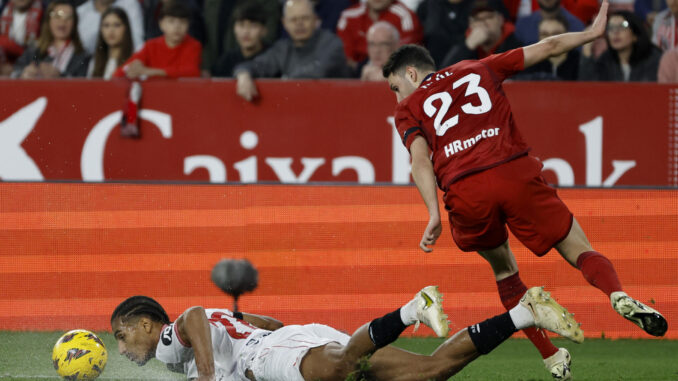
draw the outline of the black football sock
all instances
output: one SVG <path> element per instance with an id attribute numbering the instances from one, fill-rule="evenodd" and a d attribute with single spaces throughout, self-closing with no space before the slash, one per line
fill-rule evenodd
<path id="1" fill-rule="evenodd" d="M 479 354 L 487 354 L 511 336 L 517 331 L 509 313 L 507 311 L 506 313 L 493 317 L 482 322 L 468 327 L 468 331 L 471 339 L 475 345 Z"/>
<path id="2" fill-rule="evenodd" d="M 378 349 L 383 347 L 395 341 L 399 336 L 407 327 L 402 321 L 400 314 L 400 309 L 399 309 L 371 321 L 369 327 L 369 333 L 372 341 Z"/>

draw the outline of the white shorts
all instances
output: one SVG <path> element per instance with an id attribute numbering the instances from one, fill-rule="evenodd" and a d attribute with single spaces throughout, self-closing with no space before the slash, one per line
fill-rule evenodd
<path id="1" fill-rule="evenodd" d="M 319 324 L 310 324 L 308 325 L 293 325 L 280 328 L 264 338 L 259 346 L 256 356 L 251 365 L 251 369 L 257 381 L 304 381 L 300 371 L 301 362 L 309 349 L 325 345 L 331 342 L 337 342 L 343 345 L 348 343 L 350 336 L 328 326 Z"/>

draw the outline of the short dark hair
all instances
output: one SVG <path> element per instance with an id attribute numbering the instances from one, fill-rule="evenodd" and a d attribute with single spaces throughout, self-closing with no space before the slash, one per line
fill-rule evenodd
<path id="1" fill-rule="evenodd" d="M 191 9 L 186 5 L 185 5 L 183 1 L 179 1 L 173 0 L 174 1 L 167 2 L 163 4 L 159 13 L 159 20 L 167 16 L 172 17 L 188 20 L 190 20 L 192 15 Z"/>
<path id="2" fill-rule="evenodd" d="M 408 66 L 412 66 L 420 70 L 430 70 L 435 71 L 436 67 L 435 62 L 428 51 L 424 47 L 413 44 L 408 44 L 402 46 L 392 53 L 385 65 L 383 66 L 382 73 L 385 78 L 387 78 L 392 74 L 394 74 L 403 70 Z"/>
<path id="3" fill-rule="evenodd" d="M 266 15 L 266 11 L 258 1 L 248 1 L 236 7 L 233 12 L 233 22 L 248 21 L 255 22 L 260 24 L 265 25 L 267 20 Z"/>
<path id="4" fill-rule="evenodd" d="M 150 318 L 154 321 L 160 322 L 165 324 L 169 324 L 170 320 L 168 315 L 162 306 L 156 301 L 150 297 L 138 295 L 130 297 L 125 300 L 119 305 L 115 309 L 111 316 L 111 325 L 117 317 L 126 319 L 138 316 L 146 316 Z"/>

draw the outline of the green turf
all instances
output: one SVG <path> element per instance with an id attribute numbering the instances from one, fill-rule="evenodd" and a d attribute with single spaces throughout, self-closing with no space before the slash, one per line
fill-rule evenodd
<path id="1" fill-rule="evenodd" d="M 569 348 L 573 358 L 573 373 L 576 380 L 646 380 L 651 381 L 678 380 L 678 341 L 660 340 L 587 340 L 584 344 L 578 345 L 555 339 L 555 344 Z M 51 364 L 51 349 L 61 333 L 0 332 L 0 380 L 16 380 L 57 379 Z M 513 339 L 503 344 L 488 356 L 481 357 L 456 375 L 452 380 L 502 380 L 521 381 L 552 380 L 544 368 L 537 352 L 527 340 Z M 153 360 L 143 367 L 139 367 L 117 354 L 115 342 L 111 334 L 105 333 L 100 335 L 110 352 L 108 363 L 100 380 L 175 380 L 182 379 L 181 375 L 170 373 L 159 361 Z M 428 354 L 440 343 L 441 339 L 401 339 L 396 344 L 411 351 Z"/>

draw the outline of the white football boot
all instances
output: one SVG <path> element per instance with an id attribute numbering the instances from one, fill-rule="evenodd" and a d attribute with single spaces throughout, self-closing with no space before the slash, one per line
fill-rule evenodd
<path id="1" fill-rule="evenodd" d="M 438 337 L 446 337 L 449 331 L 447 316 L 443 311 L 442 306 L 442 295 L 438 290 L 438 286 L 427 286 L 417 293 L 415 297 L 417 305 L 417 309 L 416 313 L 417 317 L 417 321 L 415 324 L 415 331 L 418 329 L 420 322 L 431 328 L 435 332 Z"/>
<path id="2" fill-rule="evenodd" d="M 630 297 L 624 292 L 613 292 L 610 296 L 612 307 L 623 317 L 637 325 L 651 335 L 656 336 L 662 336 L 666 333 L 668 326 L 666 320 L 659 312 L 648 306 Z"/>
<path id="3" fill-rule="evenodd" d="M 574 314 L 569 313 L 566 309 L 558 304 L 543 287 L 534 287 L 529 289 L 521 299 L 519 303 L 531 311 L 535 321 L 535 326 L 556 333 L 577 343 L 582 343 L 585 339 L 579 323 L 573 318 Z"/>
<path id="4" fill-rule="evenodd" d="M 546 368 L 552 375 L 553 379 L 558 380 L 572 380 L 571 367 L 570 369 L 571 361 L 571 357 L 567 349 L 563 348 L 559 348 L 557 352 L 551 356 L 543 360 Z"/>

